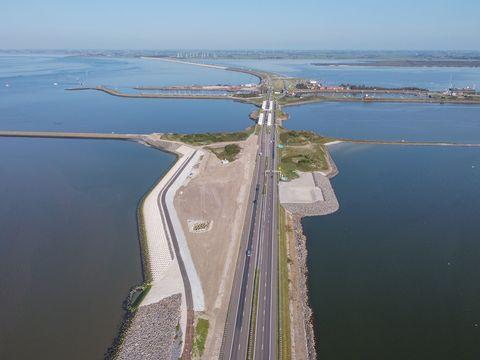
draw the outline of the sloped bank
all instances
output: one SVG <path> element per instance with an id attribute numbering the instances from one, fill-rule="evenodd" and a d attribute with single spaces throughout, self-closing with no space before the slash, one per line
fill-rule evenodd
<path id="1" fill-rule="evenodd" d="M 290 307 L 292 311 L 299 303 L 301 314 L 298 319 L 292 319 L 298 324 L 304 324 L 303 335 L 305 339 L 299 339 L 299 333 L 294 330 L 293 325 L 291 332 L 294 346 L 305 345 L 305 349 L 294 349 L 294 357 L 299 359 L 295 354 L 303 354 L 309 359 L 316 359 L 317 355 L 313 325 L 312 312 L 309 301 L 307 282 L 308 275 L 306 237 L 303 232 L 301 221 L 304 216 L 321 216 L 335 213 L 339 208 L 339 204 L 329 179 L 337 175 L 339 171 L 325 146 L 326 159 L 328 164 L 328 169 L 323 172 L 301 173 L 299 178 L 286 183 L 280 183 L 279 189 L 280 193 L 280 201 L 285 210 L 291 229 L 288 229 L 293 236 L 293 255 L 290 251 L 291 266 L 296 274 L 295 283 L 291 284 Z M 292 196 L 292 192 L 298 201 L 293 201 Z"/>
<path id="2" fill-rule="evenodd" d="M 166 174 L 152 187 L 139 204 L 138 215 L 139 236 L 141 245 L 142 263 L 145 283 L 141 287 L 144 291 L 138 295 L 134 301 L 130 300 L 137 294 L 130 294 L 124 321 L 119 335 L 105 357 L 110 358 L 163 358 L 164 354 L 169 354 L 167 358 L 178 358 L 182 353 L 182 349 L 188 354 L 190 353 L 189 328 L 192 306 L 202 307 L 203 296 L 200 283 L 192 283 L 191 279 L 196 280 L 195 268 L 189 267 L 189 251 L 182 246 L 183 233 L 178 230 L 176 214 L 171 199 L 180 184 L 193 174 L 192 168 L 201 156 L 201 152 L 178 143 L 162 140 L 160 134 L 152 134 L 141 139 L 141 143 L 175 154 L 177 160 Z M 180 271 L 181 262 L 187 268 L 185 274 Z M 193 297 L 188 292 L 193 290 L 195 304 L 189 303 Z M 167 225 L 172 223 L 173 229 Z"/>
<path id="3" fill-rule="evenodd" d="M 138 324 L 137 317 L 144 317 L 144 312 L 139 312 L 139 305 L 151 289 L 153 279 L 152 276 L 150 254 L 147 240 L 145 220 L 143 210 L 146 198 L 149 196 L 158 184 L 178 161 L 179 155 L 175 152 L 179 145 L 174 143 L 166 142 L 158 142 L 154 144 L 142 139 L 135 140 L 144 146 L 153 147 L 175 156 L 175 160 L 172 163 L 169 170 L 157 180 L 145 193 L 140 200 L 137 206 L 137 235 L 139 240 L 143 282 L 132 287 L 122 305 L 125 312 L 117 334 L 111 345 L 106 351 L 104 355 L 104 360 L 117 359 L 123 357 L 125 352 L 129 352 L 131 347 L 126 345 L 126 339 L 131 337 L 132 326 L 135 319 L 135 324 Z M 158 302 L 158 309 L 162 309 L 162 305 Z"/>

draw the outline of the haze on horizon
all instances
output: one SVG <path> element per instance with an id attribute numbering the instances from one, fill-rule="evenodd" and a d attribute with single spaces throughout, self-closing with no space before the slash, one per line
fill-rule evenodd
<path id="1" fill-rule="evenodd" d="M 480 50 L 480 22 L 478 18 L 480 7 L 478 0 L 407 0 L 392 2 L 384 0 L 345 0 L 341 2 L 307 0 L 292 2 L 266 0 L 261 2 L 249 0 L 234 3 L 218 0 L 165 2 L 150 0 L 133 2 L 107 0 L 101 1 L 85 0 L 81 2 L 54 0 L 3 0 L 0 6 L 0 49 L 188 49 L 192 48 L 225 49 L 255 48 L 260 49 L 317 49 L 394 50 L 401 49 L 434 50 Z"/>

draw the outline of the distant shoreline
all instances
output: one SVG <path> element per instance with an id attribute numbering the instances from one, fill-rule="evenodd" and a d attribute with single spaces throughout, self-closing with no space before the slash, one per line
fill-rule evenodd
<path id="1" fill-rule="evenodd" d="M 342 62 L 320 63 L 312 63 L 312 65 L 317 66 L 332 66 L 353 67 L 357 66 L 368 67 L 463 67 L 476 68 L 480 67 L 480 60 L 410 60 L 406 59 L 404 60 L 378 60 L 355 62 Z"/>

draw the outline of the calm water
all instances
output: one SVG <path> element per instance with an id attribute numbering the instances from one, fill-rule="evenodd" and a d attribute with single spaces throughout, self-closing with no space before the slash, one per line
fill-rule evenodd
<path id="1" fill-rule="evenodd" d="M 258 82 L 258 78 L 245 74 L 225 71 L 191 65 L 179 64 L 157 60 L 146 60 L 138 58 L 121 58 L 64 56 L 30 55 L 26 56 L 18 55 L 0 55 L 0 79 L 2 87 L 8 82 L 12 88 L 24 86 L 29 86 L 33 83 L 38 86 L 48 87 L 52 85 L 52 80 L 62 86 L 66 85 L 71 86 L 77 85 L 81 82 L 89 86 L 102 85 L 122 88 L 136 86 L 210 84 L 236 84 L 250 82 Z"/>
<path id="2" fill-rule="evenodd" d="M 307 237 L 310 299 L 314 314 L 314 325 L 320 359 L 330 360 L 377 359 L 411 360 L 438 359 L 480 359 L 480 285 L 477 274 L 480 270 L 480 248 L 477 215 L 480 202 L 480 150 L 472 148 L 419 148 L 341 144 L 333 147 L 332 153 L 341 173 L 332 181 L 340 203 L 340 211 L 330 216 L 303 219 L 304 230 Z M 324 135 L 365 139 L 480 142 L 480 107 L 446 105 L 321 103 L 286 109 L 292 117 L 285 124 L 288 128 L 313 130 Z M 465 81 L 462 86 L 480 82 L 479 69 L 312 68 L 297 61 L 264 63 L 265 68 L 295 76 L 327 80 L 333 83 L 351 82 L 392 86 L 419 86 L 440 89 L 448 86 L 449 72 Z"/>
<path id="3" fill-rule="evenodd" d="M 0 359 L 30 359 L 38 357 L 52 359 L 99 359 L 115 337 L 123 313 L 121 305 L 130 287 L 141 282 L 142 276 L 136 222 L 136 206 L 142 196 L 170 166 L 174 160 L 173 156 L 138 144 L 123 142 L 83 140 L 9 139 L 0 139 L 0 275 Z"/>
<path id="4" fill-rule="evenodd" d="M 174 156 L 136 144 L 124 142 L 82 140 L 0 139 L 0 359 L 30 359 L 38 357 L 52 359 L 100 359 L 117 334 L 123 313 L 121 305 L 130 287 L 142 281 L 139 245 L 137 236 L 136 209 L 139 199 L 174 162 Z M 141 59 L 107 59 L 48 56 L 0 56 L 0 130 L 36 130 L 130 132 L 172 131 L 185 132 L 240 130 L 250 125 L 248 114 L 252 107 L 225 101 L 199 101 L 122 99 L 95 92 L 68 92 L 63 89 L 83 82 L 89 85 L 103 84 L 119 88 L 140 85 L 206 84 L 255 82 L 255 78 L 247 75 Z"/>
<path id="5" fill-rule="evenodd" d="M 165 85 L 203 83 L 207 84 L 256 82 L 256 78 L 248 75 L 187 65 L 175 64 L 156 60 L 87 58 L 75 57 L 56 57 L 0 56 L 0 130 L 31 130 L 109 132 L 194 132 L 243 130 L 253 123 L 247 117 L 253 106 L 221 100 L 206 100 L 128 99 L 115 97 L 94 91 L 70 92 L 63 89 L 77 85 L 81 81 L 93 86 L 103 84 L 122 89 L 128 86 L 145 85 Z"/>
<path id="6" fill-rule="evenodd" d="M 479 200 L 479 149 L 412 148 L 339 145 L 333 153 L 341 172 L 333 181 L 342 210 L 331 216 L 303 220 L 309 248 L 310 285 L 321 359 L 479 359 L 480 289 L 476 278 L 480 262 L 475 213 Z M 138 199 L 172 163 L 174 157 L 133 143 L 57 140 L 0 139 L 0 292 L 0 358 L 27 359 L 41 355 L 48 358 L 100 358 L 115 336 L 122 314 L 120 306 L 130 286 L 142 280 L 135 217 Z M 248 75 L 149 60 L 39 56 L 0 56 L 0 130 L 52 130 L 122 132 L 178 131 L 183 132 L 241 130 L 252 123 L 246 118 L 251 106 L 222 101 L 202 101 L 121 99 L 94 92 L 69 93 L 62 89 L 83 82 L 89 85 L 106 85 L 122 89 L 138 85 L 213 84 L 257 82 Z M 478 108 L 449 106 L 368 104 L 320 104 L 288 109 L 292 116 L 286 125 L 292 128 L 307 128 L 326 135 L 367 138 L 479 142 Z M 245 65 L 335 84 L 343 82 L 398 86 L 418 86 L 441 89 L 449 86 L 451 77 L 457 86 L 480 84 L 479 69 L 321 68 L 310 65 L 311 61 L 268 61 L 240 63 Z"/>
<path id="7" fill-rule="evenodd" d="M 439 105 L 435 104 L 407 104 L 335 103 L 320 103 L 286 108 L 286 112 L 290 114 L 290 118 L 285 124 L 288 128 L 314 131 L 327 136 L 358 139 L 379 140 L 439 141 L 446 141 L 468 143 L 480 143 L 480 106 Z"/>
<path id="8" fill-rule="evenodd" d="M 480 151 L 476 149 L 417 148 L 355 145 L 339 145 L 334 147 L 333 156 L 341 172 L 332 182 L 340 203 L 340 211 L 330 216 L 303 219 L 304 230 L 307 237 L 310 298 L 315 315 L 315 328 L 320 359 L 394 359 L 403 360 L 446 359 L 480 359 L 480 283 L 477 278 L 480 271 L 480 253 L 478 211 L 480 200 Z"/>
<path id="9" fill-rule="evenodd" d="M 480 89 L 480 68 L 443 68 L 439 67 L 427 68 L 366 67 L 362 66 L 317 66 L 311 65 L 322 61 L 309 59 L 299 60 L 236 60 L 230 61 L 220 60 L 216 62 L 276 72 L 290 76 L 318 80 L 330 85 L 337 85 L 343 83 L 389 87 L 415 86 L 435 90 L 443 90 L 449 88 L 452 84 L 457 87 L 474 86 Z M 345 60 L 337 60 L 343 62 Z"/>

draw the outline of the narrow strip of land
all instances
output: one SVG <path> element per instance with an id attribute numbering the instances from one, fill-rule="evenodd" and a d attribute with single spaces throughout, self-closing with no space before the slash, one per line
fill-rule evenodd
<path id="1" fill-rule="evenodd" d="M 104 86 L 97 86 L 95 87 L 84 87 L 70 88 L 65 90 L 72 91 L 80 91 L 89 90 L 100 91 L 116 97 L 131 98 L 158 99 L 156 98 L 165 99 L 236 99 L 235 95 L 224 95 L 220 94 L 216 95 L 206 94 L 171 94 L 149 93 L 126 93 L 113 89 L 108 88 Z"/>
<path id="2" fill-rule="evenodd" d="M 127 134 L 105 133 L 96 133 L 74 132 L 67 132 L 33 131 L 0 131 L 0 137 L 18 137 L 51 138 L 60 138 L 83 139 L 101 139 L 106 140 L 110 139 L 119 140 L 128 140 L 141 139 L 143 135 L 137 134 Z"/>
<path id="3" fill-rule="evenodd" d="M 30 131 L 0 131 L 0 137 L 14 137 L 37 138 L 55 138 L 78 139 L 120 140 L 145 141 L 152 145 L 149 138 L 156 135 L 151 134 L 101 133 L 67 132 Z M 418 146 L 440 146 L 463 147 L 480 147 L 480 143 L 466 143 L 443 141 L 434 142 L 426 141 L 383 140 L 368 140 L 344 138 L 336 138 L 325 146 L 343 142 L 364 144 Z"/>
<path id="4" fill-rule="evenodd" d="M 430 98 L 426 97 L 422 98 L 402 98 L 370 97 L 366 98 L 360 97 L 326 96 L 310 96 L 302 99 L 290 98 L 284 98 L 280 100 L 281 107 L 295 106 L 313 103 L 326 102 L 346 102 L 379 103 L 411 103 L 449 104 L 474 105 L 480 105 L 480 99 L 447 98 L 435 97 Z"/>
<path id="5" fill-rule="evenodd" d="M 341 138 L 334 141 L 325 145 L 332 145 L 336 143 L 346 142 L 351 143 L 361 144 L 384 145 L 392 145 L 415 146 L 439 146 L 462 147 L 480 147 L 480 143 L 470 143 L 448 142 L 439 142 L 417 141 L 398 141 L 376 140 L 370 140 L 348 139 L 341 139 Z"/>
<path id="6" fill-rule="evenodd" d="M 158 60 L 189 65 L 197 66 L 216 69 L 221 70 L 245 73 L 256 77 L 260 80 L 260 84 L 264 82 L 270 73 L 251 69 L 247 69 L 238 67 L 233 67 L 225 66 L 210 64 L 186 61 L 173 58 L 161 57 L 142 57 L 143 59 L 147 59 Z"/>

